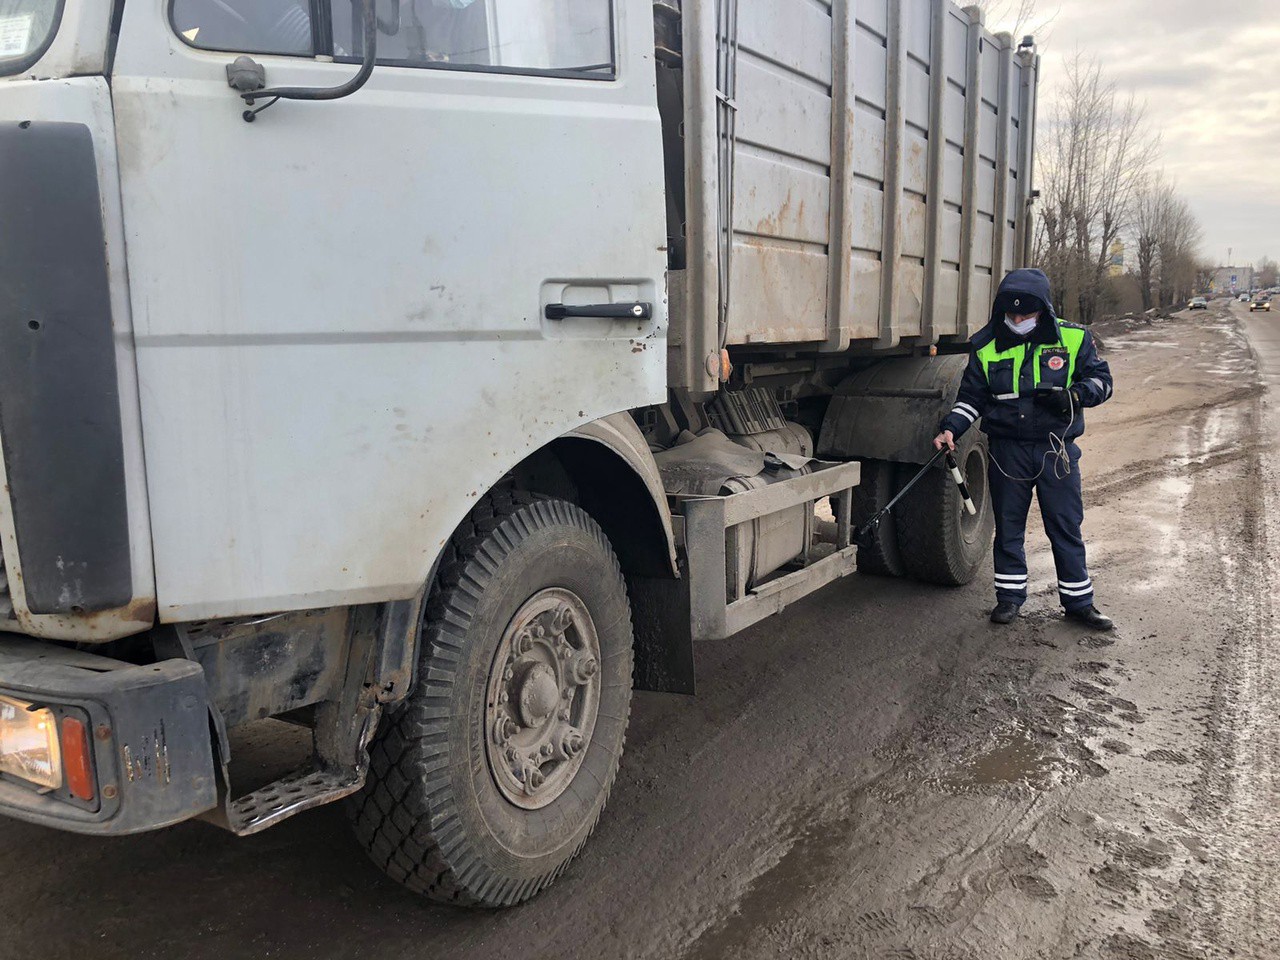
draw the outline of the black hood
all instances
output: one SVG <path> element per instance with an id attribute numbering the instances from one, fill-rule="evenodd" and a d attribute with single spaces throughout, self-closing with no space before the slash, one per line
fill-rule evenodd
<path id="1" fill-rule="evenodd" d="M 1004 322 L 1005 312 L 1026 313 L 1038 308 L 1041 315 L 1036 327 L 1026 339 L 1036 343 L 1055 343 L 1058 339 L 1057 321 L 1052 306 L 1053 301 L 1048 277 L 1043 271 L 1033 268 L 1015 269 L 1007 274 L 1001 282 L 994 300 L 989 325 L 1000 348 L 1006 349 L 1022 341 Z"/>

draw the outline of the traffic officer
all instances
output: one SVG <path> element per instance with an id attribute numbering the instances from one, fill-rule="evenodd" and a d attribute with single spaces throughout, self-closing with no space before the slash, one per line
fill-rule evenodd
<path id="1" fill-rule="evenodd" d="M 1000 284 L 989 323 L 972 338 L 969 359 L 953 410 L 943 419 L 933 445 L 954 448 L 956 439 L 979 420 L 989 439 L 988 484 L 995 518 L 994 556 L 996 603 L 990 620 L 1003 625 L 1014 621 L 1027 597 L 1028 579 L 1024 546 L 1026 522 L 1033 491 L 1037 494 L 1044 526 L 1051 543 L 1057 573 L 1059 598 L 1067 616 L 1097 630 L 1111 630 L 1113 622 L 1096 608 L 1081 530 L 1083 511 L 1079 468 L 1080 450 L 1074 441 L 1084 432 L 1084 409 L 1102 404 L 1113 394 L 1109 365 L 1099 357 L 1088 329 L 1055 318 L 1048 278 L 1039 269 L 1018 269 L 1009 273 Z"/>

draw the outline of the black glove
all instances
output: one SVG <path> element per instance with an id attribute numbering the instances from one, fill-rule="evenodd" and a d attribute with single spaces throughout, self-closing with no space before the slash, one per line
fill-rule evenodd
<path id="1" fill-rule="evenodd" d="M 1057 416 L 1064 418 L 1071 417 L 1073 409 L 1081 409 L 1079 394 L 1072 388 L 1068 390 L 1039 391 L 1035 396 L 1035 402 Z"/>

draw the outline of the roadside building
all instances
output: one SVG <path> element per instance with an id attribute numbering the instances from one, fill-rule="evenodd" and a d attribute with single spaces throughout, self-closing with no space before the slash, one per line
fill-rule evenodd
<path id="1" fill-rule="evenodd" d="M 1236 294 L 1251 291 L 1254 287 L 1254 269 L 1250 266 L 1219 266 L 1214 272 L 1211 281 L 1211 291 L 1214 295 L 1225 294 Z"/>

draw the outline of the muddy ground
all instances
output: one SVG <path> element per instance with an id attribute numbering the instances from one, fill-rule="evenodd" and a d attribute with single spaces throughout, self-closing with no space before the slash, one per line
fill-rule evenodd
<path id="1" fill-rule="evenodd" d="M 421 904 L 366 863 L 337 808 L 314 811 L 255 838 L 239 840 L 200 823 L 109 842 L 0 822 L 0 956 L 7 958 L 563 958 L 1109 958 L 1280 957 L 1280 658 L 1274 623 L 1279 509 L 1275 454 L 1280 363 L 1280 320 L 1217 303 L 1206 313 L 1099 331 L 1116 378 L 1116 398 L 1090 416 L 1084 456 L 1088 538 L 1099 601 L 1120 625 L 1114 635 L 1090 635 L 1059 620 L 1048 546 L 1035 530 L 1028 615 L 1010 628 L 989 625 L 990 571 L 966 589 L 942 590 L 852 576 L 741 636 L 700 648 L 697 699 L 637 694 L 624 768 L 596 837 L 559 883 L 525 907 L 501 913 L 460 912 Z"/>

